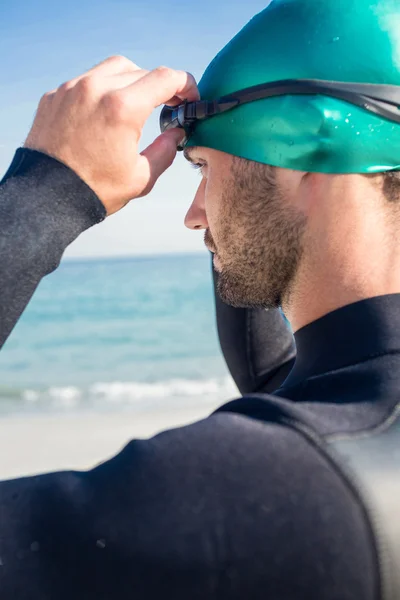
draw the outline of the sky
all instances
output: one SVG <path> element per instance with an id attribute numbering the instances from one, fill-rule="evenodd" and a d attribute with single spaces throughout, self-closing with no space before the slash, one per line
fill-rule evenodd
<path id="1" fill-rule="evenodd" d="M 7 169 L 17 148 L 23 144 L 31 126 L 38 103 L 42 95 L 89 69 L 109 56 L 122 54 L 143 68 L 152 69 L 162 64 L 174 68 L 190 71 L 198 81 L 211 60 L 240 29 L 256 14 L 267 6 L 269 0 L 202 0 L 198 2 L 179 0 L 71 0 L 61 2 L 56 0 L 0 0 L 0 52 L 2 57 L 0 88 L 0 179 Z M 180 154 L 171 169 L 162 176 L 149 196 L 131 202 L 126 208 L 81 235 L 66 251 L 66 257 L 97 257 L 203 251 L 203 232 L 191 232 L 184 227 L 183 220 L 200 180 Z M 146 147 L 158 134 L 159 109 L 149 119 L 143 133 L 141 147 Z"/>

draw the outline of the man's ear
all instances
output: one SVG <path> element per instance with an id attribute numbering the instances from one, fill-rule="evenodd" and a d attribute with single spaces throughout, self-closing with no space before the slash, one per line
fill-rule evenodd
<path id="1" fill-rule="evenodd" d="M 374 190 L 382 194 L 386 202 L 400 204 L 400 171 L 388 171 L 372 174 L 365 174 L 361 176 L 368 181 Z"/>

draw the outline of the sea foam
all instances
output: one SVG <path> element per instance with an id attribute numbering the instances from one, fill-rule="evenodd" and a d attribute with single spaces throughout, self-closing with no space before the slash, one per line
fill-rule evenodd
<path id="1" fill-rule="evenodd" d="M 146 409 L 151 402 L 152 407 L 162 404 L 163 400 L 168 399 L 168 407 L 175 402 L 182 406 L 182 404 L 207 403 L 221 400 L 221 403 L 238 395 L 237 389 L 230 377 L 200 380 L 174 379 L 152 383 L 134 382 L 99 382 L 86 387 L 67 386 L 59 387 L 52 387 L 40 390 L 36 389 L 26 389 L 21 392 L 21 398 L 26 409 L 35 407 L 42 410 L 60 409 L 65 411 L 89 408 L 94 409 L 108 409 L 126 407 L 133 407 L 139 409 Z"/>

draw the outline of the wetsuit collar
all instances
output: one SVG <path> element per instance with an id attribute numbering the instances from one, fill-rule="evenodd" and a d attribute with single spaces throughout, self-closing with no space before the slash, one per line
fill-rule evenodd
<path id="1" fill-rule="evenodd" d="M 295 335 L 297 354 L 295 365 L 289 376 L 283 385 L 283 389 L 297 384 L 306 379 L 362 362 L 377 356 L 394 352 L 400 352 L 400 294 L 392 294 L 363 300 L 336 310 L 298 330 Z"/>

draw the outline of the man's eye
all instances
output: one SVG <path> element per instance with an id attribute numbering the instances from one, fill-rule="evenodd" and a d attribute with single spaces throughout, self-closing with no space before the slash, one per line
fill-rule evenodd
<path id="1" fill-rule="evenodd" d="M 191 163 L 192 168 L 200 172 L 198 173 L 202 176 L 204 175 L 203 170 L 206 165 L 204 164 L 206 163 Z"/>

